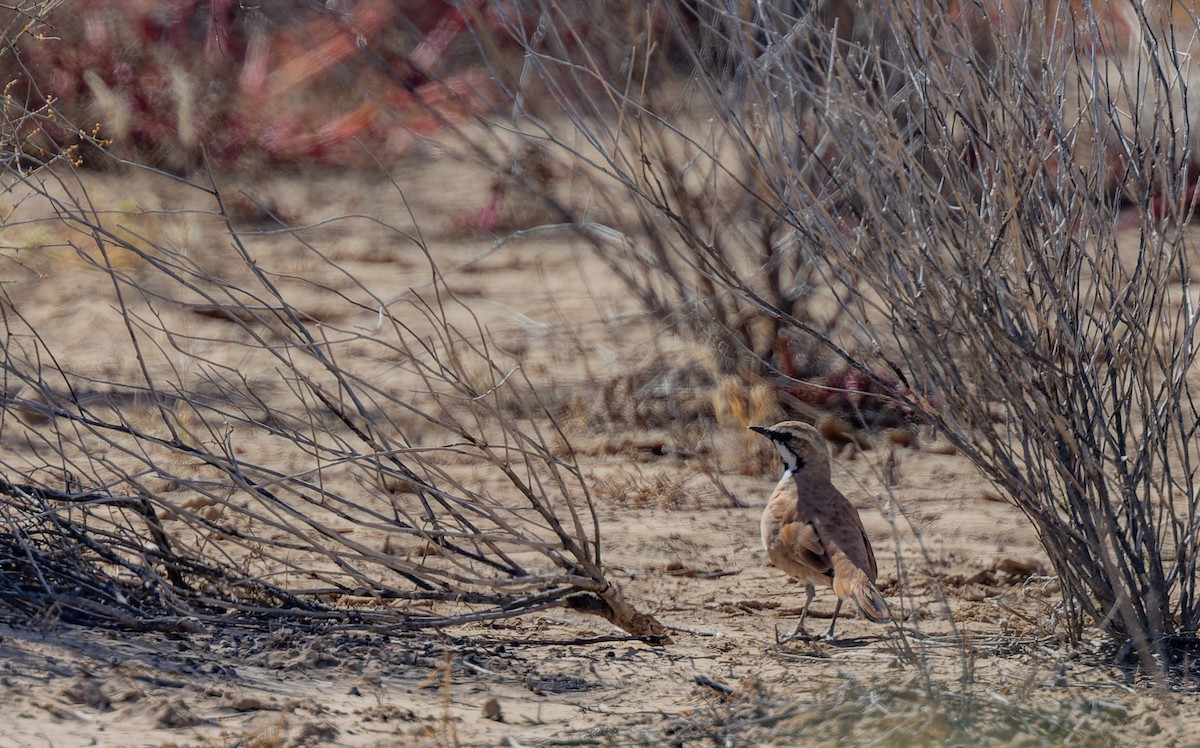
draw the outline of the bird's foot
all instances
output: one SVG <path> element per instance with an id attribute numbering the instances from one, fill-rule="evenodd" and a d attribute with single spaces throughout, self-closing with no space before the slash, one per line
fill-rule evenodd
<path id="1" fill-rule="evenodd" d="M 806 642 L 821 641 L 823 637 L 811 634 L 802 626 L 797 626 L 791 633 L 781 637 L 778 628 L 775 629 L 775 640 L 777 645 L 783 645 L 797 640 Z"/>

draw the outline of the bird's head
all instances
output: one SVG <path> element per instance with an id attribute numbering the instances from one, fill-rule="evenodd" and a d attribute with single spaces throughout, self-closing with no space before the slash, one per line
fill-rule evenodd
<path id="1" fill-rule="evenodd" d="M 751 426 L 750 429 L 768 438 L 775 446 L 790 473 L 795 474 L 802 472 L 812 475 L 829 478 L 831 473 L 830 459 L 826 443 L 817 430 L 811 425 L 796 421 L 784 421 L 769 427 Z"/>

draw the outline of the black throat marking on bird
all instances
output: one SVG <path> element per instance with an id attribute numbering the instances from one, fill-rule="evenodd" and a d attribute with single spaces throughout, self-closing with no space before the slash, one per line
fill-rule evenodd
<path id="1" fill-rule="evenodd" d="M 785 464 L 785 471 L 784 478 L 790 477 L 806 466 L 806 462 L 794 448 L 796 440 L 794 436 L 786 431 L 777 431 L 767 427 L 754 426 L 748 428 L 767 437 L 776 448 Z"/>
<path id="2" fill-rule="evenodd" d="M 777 450 L 780 454 L 785 464 L 786 472 L 790 474 L 794 474 L 805 467 L 805 462 L 801 456 L 797 453 L 793 447 L 793 440 L 790 436 L 784 435 L 781 438 L 777 436 L 774 440 L 777 446 Z"/>

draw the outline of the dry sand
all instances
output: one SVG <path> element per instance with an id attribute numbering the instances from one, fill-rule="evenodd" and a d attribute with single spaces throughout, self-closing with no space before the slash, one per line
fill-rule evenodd
<path id="1" fill-rule="evenodd" d="M 1107 664 L 1099 646 L 1059 644 L 1048 621 L 1057 591 L 1033 532 L 1018 510 L 997 499 L 969 463 L 924 433 L 913 448 L 897 448 L 898 471 L 888 488 L 881 480 L 887 435 L 874 435 L 880 449 L 835 455 L 834 480 L 859 508 L 878 553 L 882 591 L 908 611 L 907 636 L 852 614 L 839 623 L 840 642 L 776 644 L 776 632 L 791 631 L 804 591 L 768 565 L 758 542 L 758 516 L 779 472 L 775 460 L 734 423 L 721 423 L 687 444 L 680 430 L 614 418 L 604 426 L 582 415 L 562 422 L 596 490 L 608 571 L 637 605 L 673 628 L 673 643 L 659 648 L 632 641 L 600 619 L 562 610 L 420 635 L 309 634 L 282 625 L 272 630 L 210 629 L 177 636 L 81 629 L 57 624 L 0 629 L 0 699 L 5 706 L 0 746 L 102 746 L 804 745 L 818 737 L 841 744 L 1045 744 L 1051 742 L 1184 745 L 1200 742 L 1193 694 L 1155 694 L 1140 676 Z M 696 358 L 659 323 L 642 317 L 635 302 L 584 247 L 561 236 L 539 236 L 493 248 L 488 238 L 461 235 L 461 213 L 483 204 L 488 180 L 469 168 L 432 156 L 396 167 L 394 173 L 451 288 L 476 309 L 502 347 L 518 349 L 531 378 L 557 397 L 591 402 L 596 382 L 623 382 L 638 368 Z M 61 249 L 31 250 L 70 238 L 38 227 L 4 231 L 8 291 L 36 326 L 53 330 L 76 368 L 127 376 L 132 365 L 117 353 L 123 332 L 105 278 Z M 387 180 L 358 175 L 298 174 L 242 185 L 297 224 L 354 212 L 412 226 L 401 200 Z M 425 257 L 378 224 L 358 220 L 311 231 L 308 237 L 386 298 L 427 276 Z M 169 208 L 179 196 L 136 178 L 88 175 L 88 192 L 112 207 Z M 253 243 L 263 263 L 290 270 L 299 284 L 328 270 L 267 237 Z M 194 243 L 197 260 L 217 262 L 227 242 L 200 223 L 166 239 Z M 367 315 L 328 293 L 313 292 L 309 311 L 347 325 Z M 822 590 L 813 606 L 819 629 L 832 611 L 832 593 Z M 701 458 L 723 471 L 724 493 L 697 469 Z M 196 319 L 195 333 L 221 322 Z M 4 449 L 20 448 L 9 431 Z"/>

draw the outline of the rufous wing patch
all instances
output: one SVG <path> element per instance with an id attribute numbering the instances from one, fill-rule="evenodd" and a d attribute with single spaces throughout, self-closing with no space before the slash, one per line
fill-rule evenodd
<path id="1" fill-rule="evenodd" d="M 811 568 L 819 573 L 825 574 L 830 571 L 830 563 L 823 544 L 813 525 L 803 522 L 791 522 L 783 525 L 780 530 L 780 539 L 789 555 L 796 561 Z"/>

